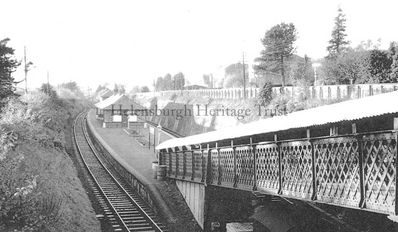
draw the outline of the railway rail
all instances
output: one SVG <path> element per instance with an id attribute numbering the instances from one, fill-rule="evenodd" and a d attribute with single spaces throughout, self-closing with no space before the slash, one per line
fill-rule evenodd
<path id="1" fill-rule="evenodd" d="M 110 223 L 114 231 L 126 231 L 167 232 L 166 226 L 160 222 L 160 219 L 146 203 L 145 203 L 131 186 L 125 184 L 122 179 L 112 172 L 102 160 L 93 145 L 88 135 L 85 122 L 86 118 L 84 112 L 76 118 L 73 129 L 75 144 L 84 164 L 90 175 L 95 186 L 93 191 L 99 202 L 103 208 L 104 212 Z"/>

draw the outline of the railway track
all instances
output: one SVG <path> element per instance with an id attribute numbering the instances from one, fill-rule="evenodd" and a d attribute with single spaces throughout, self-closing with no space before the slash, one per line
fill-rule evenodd
<path id="1" fill-rule="evenodd" d="M 109 221 L 114 231 L 126 231 L 167 232 L 166 226 L 159 222 L 161 221 L 152 210 L 139 196 L 136 192 L 119 177 L 109 169 L 105 163 L 100 158 L 98 153 L 91 142 L 86 129 L 85 118 L 85 114 L 80 114 L 75 121 L 73 130 L 75 143 L 82 160 L 92 179 L 93 185 L 93 191 L 104 211 L 105 216 Z"/>

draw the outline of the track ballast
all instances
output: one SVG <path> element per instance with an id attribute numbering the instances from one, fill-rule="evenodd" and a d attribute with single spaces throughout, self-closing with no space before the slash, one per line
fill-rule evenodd
<path id="1" fill-rule="evenodd" d="M 95 186 L 93 191 L 99 202 L 104 210 L 105 215 L 110 222 L 114 231 L 134 231 L 158 232 L 167 231 L 164 225 L 159 223 L 159 219 L 152 210 L 129 185 L 123 184 L 121 179 L 113 174 L 100 159 L 97 152 L 92 144 L 88 135 L 85 120 L 85 114 L 80 114 L 77 118 L 74 124 L 74 139 L 79 153 L 87 169 L 91 176 Z"/>

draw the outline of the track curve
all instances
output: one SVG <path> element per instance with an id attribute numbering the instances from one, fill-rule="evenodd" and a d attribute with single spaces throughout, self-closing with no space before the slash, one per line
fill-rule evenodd
<path id="1" fill-rule="evenodd" d="M 73 127 L 74 141 L 85 166 L 89 173 L 94 183 L 95 188 L 93 191 L 103 208 L 105 213 L 111 224 L 114 231 L 139 231 L 166 232 L 167 230 L 156 215 L 130 186 L 122 183 L 122 180 L 109 170 L 106 164 L 102 161 L 94 147 L 88 135 L 85 121 L 86 119 L 86 113 L 81 113 L 76 119 Z"/>

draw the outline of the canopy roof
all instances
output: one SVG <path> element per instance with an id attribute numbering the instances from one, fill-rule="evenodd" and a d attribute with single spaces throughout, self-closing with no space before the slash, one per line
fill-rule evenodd
<path id="1" fill-rule="evenodd" d="M 116 110 L 120 109 L 120 105 L 122 105 L 122 110 L 127 110 L 131 109 L 131 105 L 134 105 L 133 101 L 129 99 L 126 95 L 113 95 L 103 101 L 99 102 L 96 104 L 94 105 L 99 109 L 106 110 L 110 110 L 112 109 L 112 105 L 114 105 L 114 109 Z"/>
<path id="2" fill-rule="evenodd" d="M 386 93 L 359 99 L 351 100 L 339 103 L 317 107 L 311 109 L 294 112 L 286 115 L 264 119 L 242 125 L 186 137 L 168 140 L 158 145 L 156 149 L 163 149 L 184 146 L 194 145 L 242 137 L 281 131 L 291 129 L 304 128 L 331 123 L 335 123 L 343 121 L 350 121 L 364 118 L 371 117 L 398 112 L 398 91 Z"/>

